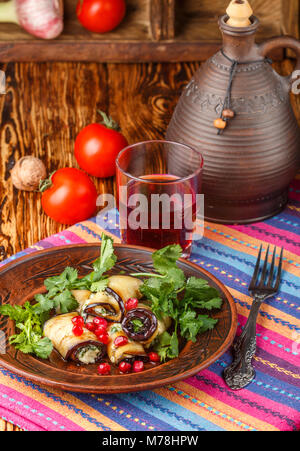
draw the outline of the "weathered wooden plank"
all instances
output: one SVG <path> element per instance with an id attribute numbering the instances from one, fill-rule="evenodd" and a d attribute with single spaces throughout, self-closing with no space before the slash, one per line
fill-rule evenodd
<path id="1" fill-rule="evenodd" d="M 225 12 L 227 5 L 223 0 L 150 0 L 127 0 L 127 14 L 122 24 L 111 33 L 99 34 L 91 33 L 83 28 L 77 19 L 75 11 L 77 0 L 65 0 L 65 24 L 63 33 L 58 39 L 49 41 L 37 40 L 16 25 L 10 24 L 1 24 L 0 35 L 0 61 L 5 62 L 18 61 L 63 61 L 134 62 L 179 62 L 199 60 L 204 61 L 214 53 L 221 46 L 221 36 L 218 26 L 218 17 Z M 260 41 L 286 31 L 295 36 L 299 34 L 299 25 L 297 19 L 299 15 L 299 0 L 252 0 L 252 4 L 255 14 L 261 19 L 261 26 L 256 37 Z"/>
<path id="2" fill-rule="evenodd" d="M 300 0 L 293 0 L 285 1 L 287 0 L 282 0 L 282 15 L 281 30 L 282 34 L 291 35 L 299 39 L 300 33 Z M 294 52 L 288 49 L 286 53 L 287 57 L 294 57 Z"/>
<path id="3" fill-rule="evenodd" d="M 2 127 L 0 133 L 1 158 L 0 163 L 0 191 L 1 195 L 0 210 L 0 248 L 1 258 L 20 250 L 25 246 L 63 228 L 54 223 L 42 213 L 40 198 L 40 194 L 22 192 L 13 188 L 10 179 L 10 170 L 17 159 L 24 155 L 32 154 L 42 159 L 45 163 L 49 173 L 61 167 L 77 165 L 73 154 L 75 137 L 82 127 L 98 119 L 97 109 L 107 110 L 108 105 L 107 90 L 107 73 L 105 65 L 85 64 L 47 63 L 49 64 L 9 64 L 6 69 L 7 79 L 7 94 L 0 97 L 0 115 Z M 105 189 L 112 186 L 106 181 L 98 190 Z"/>
<path id="4" fill-rule="evenodd" d="M 14 425 L 4 420 L 0 419 L 0 432 L 9 431 L 22 431 L 21 429 Z"/>
<path id="5" fill-rule="evenodd" d="M 175 0 L 152 0 L 150 6 L 150 22 L 152 37 L 156 41 L 173 39 L 175 36 Z"/>

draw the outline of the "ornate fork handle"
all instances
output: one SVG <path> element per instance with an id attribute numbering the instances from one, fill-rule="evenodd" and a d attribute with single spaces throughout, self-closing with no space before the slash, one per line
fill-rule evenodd
<path id="1" fill-rule="evenodd" d="M 224 370 L 224 378 L 228 386 L 233 390 L 239 390 L 251 383 L 255 376 L 255 371 L 252 365 L 252 360 L 256 351 L 256 323 L 259 310 L 264 299 L 263 297 L 256 296 L 253 302 L 246 326 L 245 327 L 243 332 L 233 345 L 233 350 L 234 358 L 232 364 Z"/>

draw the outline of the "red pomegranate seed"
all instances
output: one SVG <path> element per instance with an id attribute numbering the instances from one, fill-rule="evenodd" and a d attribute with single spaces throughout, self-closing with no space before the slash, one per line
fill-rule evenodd
<path id="1" fill-rule="evenodd" d="M 128 338 L 124 336 L 119 336 L 114 340 L 114 344 L 116 347 L 120 347 L 126 345 L 128 342 Z"/>
<path id="2" fill-rule="evenodd" d="M 73 334 L 76 336 L 81 336 L 83 333 L 83 328 L 80 326 L 75 324 L 72 329 Z"/>
<path id="3" fill-rule="evenodd" d="M 96 326 L 91 322 L 87 322 L 85 325 L 86 329 L 87 329 L 92 332 L 94 332 L 96 328 Z"/>
<path id="4" fill-rule="evenodd" d="M 84 319 L 79 315 L 76 316 L 72 318 L 72 322 L 75 326 L 76 325 L 83 327 L 84 323 Z"/>
<path id="5" fill-rule="evenodd" d="M 100 326 L 100 325 L 105 327 L 106 329 L 108 325 L 108 322 L 103 318 L 99 317 L 95 317 L 93 320 L 93 322 L 97 327 Z"/>
<path id="6" fill-rule="evenodd" d="M 99 374 L 102 375 L 106 375 L 110 374 L 111 370 L 111 368 L 109 364 L 107 363 L 102 363 L 98 366 L 98 370 L 97 368 Z"/>
<path id="7" fill-rule="evenodd" d="M 125 306 L 125 307 L 127 311 L 130 310 L 137 308 L 139 300 L 135 298 L 129 298 L 126 303 Z"/>
<path id="8" fill-rule="evenodd" d="M 142 361 L 135 361 L 133 364 L 133 371 L 136 372 L 142 372 L 144 369 L 144 362 Z"/>
<path id="9" fill-rule="evenodd" d="M 130 372 L 132 367 L 130 363 L 126 362 L 125 363 L 124 361 L 119 364 L 119 370 L 123 373 L 128 373 Z"/>
<path id="10" fill-rule="evenodd" d="M 97 337 L 100 342 L 104 344 L 108 344 L 109 340 L 109 335 L 107 334 L 101 334 L 103 335 L 98 335 Z"/>
<path id="11" fill-rule="evenodd" d="M 102 335 L 106 335 L 107 328 L 105 326 L 101 325 L 100 325 L 96 327 L 94 331 L 95 335 L 98 336 Z"/>
<path id="12" fill-rule="evenodd" d="M 155 362 L 160 362 L 160 355 L 159 357 L 158 353 L 154 352 L 150 352 L 148 355 L 148 356 L 150 360 L 150 361 Z"/>

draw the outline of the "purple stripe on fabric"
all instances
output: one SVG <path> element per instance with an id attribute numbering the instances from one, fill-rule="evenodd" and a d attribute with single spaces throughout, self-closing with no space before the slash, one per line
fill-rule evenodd
<path id="1" fill-rule="evenodd" d="M 254 366 L 261 371 L 289 384 L 298 387 L 300 386 L 300 375 L 299 368 L 293 365 L 287 361 L 273 355 L 266 351 L 261 348 L 258 348 L 255 361 L 254 359 Z M 258 358 L 265 361 L 266 363 L 256 359 Z M 292 376 L 295 375 L 295 377 Z"/>

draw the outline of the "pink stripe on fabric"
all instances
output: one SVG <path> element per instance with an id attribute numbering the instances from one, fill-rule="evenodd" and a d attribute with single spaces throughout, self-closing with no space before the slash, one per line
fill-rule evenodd
<path id="1" fill-rule="evenodd" d="M 29 431 L 45 431 L 45 429 L 30 421 L 28 421 L 24 418 L 23 417 L 16 414 L 10 410 L 6 408 L 2 408 L 0 405 L 0 418 L 13 424 L 21 429 Z"/>
<path id="2" fill-rule="evenodd" d="M 289 339 L 266 328 L 258 324 L 257 325 L 257 334 L 261 335 L 257 339 L 257 343 L 260 348 L 267 351 L 273 355 L 282 359 L 296 366 L 300 365 L 299 364 L 300 352 L 300 344 L 297 345 L 296 341 L 298 335 L 299 334 L 295 333 L 295 340 Z M 239 315 L 238 335 L 240 335 L 242 331 L 241 326 L 246 326 L 247 318 L 241 315 Z M 292 354 L 293 347 L 297 355 Z M 293 333 L 291 330 L 291 336 Z"/>
<path id="3" fill-rule="evenodd" d="M 283 405 L 261 396 L 256 393 L 253 393 L 245 389 L 235 392 L 230 391 L 222 378 L 211 371 L 207 370 L 204 370 L 199 374 L 211 382 L 215 385 L 206 385 L 204 381 L 197 380 L 196 378 L 191 378 L 184 382 L 186 382 L 194 387 L 203 391 L 213 397 L 236 409 L 273 426 L 282 431 L 292 430 L 292 426 L 288 425 L 285 419 L 268 413 L 268 409 L 278 413 L 283 416 L 293 420 L 299 428 L 300 424 L 299 412 L 287 406 Z M 259 405 L 261 409 L 256 408 L 252 403 Z M 222 391 L 217 387 L 217 386 L 221 387 Z"/>
<path id="4" fill-rule="evenodd" d="M 68 231 L 63 231 L 65 232 L 58 233 L 44 240 L 41 242 L 45 241 L 49 242 L 54 246 L 62 246 L 68 244 L 76 244 L 85 243 L 87 242 L 79 237 L 79 236 L 72 232 Z"/>
<path id="5" fill-rule="evenodd" d="M 285 250 L 292 252 L 297 255 L 300 255 L 300 241 L 299 235 L 289 232 L 285 230 L 284 231 L 264 223 L 258 223 L 248 226 L 231 226 L 231 228 L 258 239 L 258 240 L 262 240 L 278 246 L 280 247 L 284 247 Z M 299 243 L 297 247 L 294 243 Z M 255 230 L 256 227 L 261 230 Z M 282 238 L 278 237 L 277 235 L 284 237 Z M 290 243 L 289 240 L 291 240 L 293 243 Z M 283 239 L 286 238 L 287 240 Z"/>
<path id="6" fill-rule="evenodd" d="M 84 431 L 84 429 L 61 415 L 55 411 L 43 405 L 39 402 L 13 389 L 0 384 L 0 405 L 3 409 L 7 408 L 15 414 L 21 416 L 29 422 L 34 423 L 43 430 L 54 431 Z"/>

